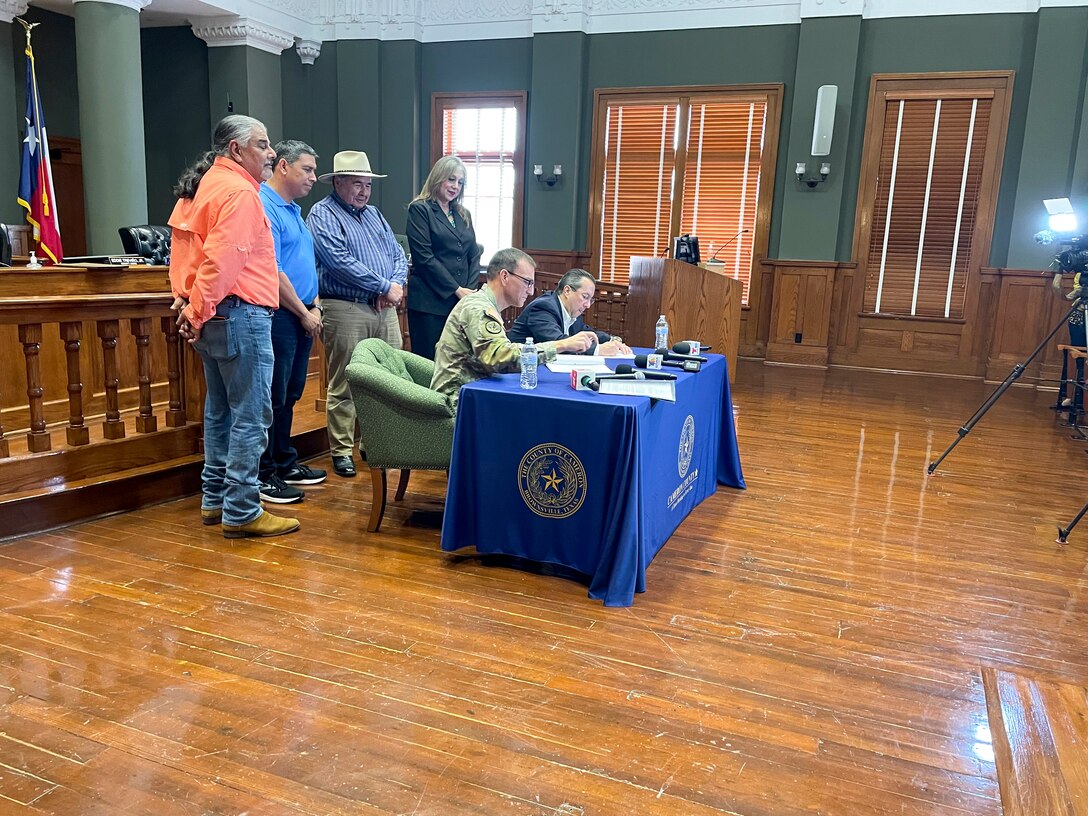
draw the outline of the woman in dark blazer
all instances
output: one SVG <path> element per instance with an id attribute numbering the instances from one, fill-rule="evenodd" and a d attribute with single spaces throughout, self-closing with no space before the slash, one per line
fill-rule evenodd
<path id="1" fill-rule="evenodd" d="M 447 156 L 438 160 L 432 168 L 419 194 L 409 205 L 406 232 L 411 254 L 411 275 L 408 287 L 407 312 L 412 352 L 433 360 L 436 345 L 448 316 L 459 299 L 478 288 L 478 270 L 482 249 L 477 243 L 469 211 L 463 207 L 465 166 L 457 157 Z"/>

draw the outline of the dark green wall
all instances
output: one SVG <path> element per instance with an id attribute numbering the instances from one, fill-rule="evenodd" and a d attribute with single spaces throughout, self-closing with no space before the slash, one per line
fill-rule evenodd
<path id="1" fill-rule="evenodd" d="M 300 139 L 311 145 L 318 153 L 319 174 L 330 171 L 334 154 L 339 150 L 339 109 L 337 94 L 338 42 L 325 42 L 314 65 L 303 65 L 294 50 L 285 51 L 281 58 L 281 77 L 283 92 L 284 139 Z M 305 214 L 313 204 L 332 190 L 329 185 L 317 183 L 308 198 L 299 202 Z"/>
<path id="2" fill-rule="evenodd" d="M 380 53 L 380 95 L 382 102 L 382 111 L 379 122 L 379 155 L 389 177 L 380 182 L 380 207 L 395 232 L 404 233 L 407 215 L 407 205 L 419 189 L 421 172 L 429 171 L 429 163 L 423 171 L 417 147 L 423 141 L 427 141 L 419 127 L 421 101 L 420 94 L 420 81 L 422 74 L 422 45 L 413 41 L 395 41 L 383 44 Z"/>
<path id="3" fill-rule="evenodd" d="M 578 191 L 588 183 L 582 171 L 581 155 L 589 144 L 591 134 L 584 130 L 583 114 L 587 92 L 584 81 L 589 49 L 588 36 L 577 31 L 539 35 L 533 38 L 531 105 L 527 115 L 527 166 L 525 189 L 524 245 L 533 248 L 565 248 L 579 245 L 585 227 L 575 204 Z M 547 178 L 558 163 L 564 171 L 553 187 L 537 180 L 530 171 L 535 164 L 541 164 Z"/>
<path id="4" fill-rule="evenodd" d="M 212 125 L 208 101 L 209 85 L 208 48 L 186 27 L 142 28 L 141 35 L 141 53 L 144 96 L 144 127 L 147 174 L 148 219 L 151 224 L 165 224 L 175 201 L 170 189 L 183 169 L 210 146 Z M 165 93 L 156 89 L 169 89 Z"/>
<path id="5" fill-rule="evenodd" d="M 844 193 L 844 158 L 852 148 L 848 124 L 858 104 L 849 91 L 855 86 L 861 20 L 859 16 L 806 18 L 801 22 L 791 109 L 783 115 L 784 136 L 780 144 L 789 146 L 786 155 L 779 157 L 781 203 L 775 210 L 780 226 L 777 244 L 771 244 L 778 258 L 802 260 L 846 259 L 851 251 L 837 246 L 839 222 Z M 813 125 L 818 92 L 821 85 L 833 85 L 840 89 L 835 108 L 835 121 L 830 155 L 821 157 L 811 155 Z M 795 166 L 805 162 L 809 179 L 817 176 L 821 163 L 827 161 L 832 171 L 825 180 L 814 187 L 796 179 Z M 837 48 L 827 48 L 828 42 L 834 42 Z"/>
<path id="6" fill-rule="evenodd" d="M 14 191 L 18 189 L 21 155 L 21 127 L 24 123 L 22 111 L 16 111 L 14 104 L 4 106 L 0 118 L 0 190 Z M 14 193 L 0 197 L 0 223 L 22 223 L 25 211 L 16 202 Z M 11 24 L 0 24 L 0 65 L 13 63 L 13 37 L 7 36 L 11 28 L 23 29 L 16 22 Z M 0 71 L 0 98 L 16 99 L 16 81 L 26 82 L 23 74 L 19 74 L 17 81 L 15 72 Z"/>
<path id="7" fill-rule="evenodd" d="M 1088 8 L 1042 8 L 1037 15 L 1037 31 L 1025 125 L 1019 159 L 1011 226 L 1008 232 L 1008 266 L 1015 268 L 1044 268 L 1053 256 L 1053 249 L 1036 245 L 1031 236 L 1047 225 L 1043 199 L 1070 196 L 1082 213 L 1088 192 L 1078 171 L 1088 164 L 1088 145 L 1084 141 L 1083 115 L 1085 87 L 1083 78 L 1088 76 Z"/>

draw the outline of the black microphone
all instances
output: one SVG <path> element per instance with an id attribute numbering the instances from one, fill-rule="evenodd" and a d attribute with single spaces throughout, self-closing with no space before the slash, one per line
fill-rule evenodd
<path id="1" fill-rule="evenodd" d="M 671 360 L 666 358 L 666 349 L 657 349 L 654 353 L 662 357 L 662 361 L 661 365 L 664 366 L 682 368 L 684 367 L 684 363 L 678 360 Z M 638 355 L 636 358 L 636 365 L 639 357 L 646 358 L 646 355 Z"/>
<path id="2" fill-rule="evenodd" d="M 691 354 L 691 346 L 686 342 L 679 342 L 674 345 L 671 351 L 665 353 L 670 357 L 677 359 L 685 359 L 696 360 L 702 363 L 708 362 L 708 358 L 693 354 Z"/>
<path id="3" fill-rule="evenodd" d="M 599 384 L 596 377 L 591 374 L 583 374 L 580 379 L 580 384 L 588 390 L 599 391 Z"/>
<path id="4" fill-rule="evenodd" d="M 701 370 L 701 365 L 705 358 L 702 358 L 689 355 L 683 355 L 664 349 L 656 349 L 655 353 L 661 355 L 663 358 L 662 366 L 668 366 L 679 367 L 688 372 L 697 372 Z"/>
<path id="5" fill-rule="evenodd" d="M 619 374 L 636 373 L 640 373 L 645 379 L 668 380 L 677 380 L 677 375 L 670 373 L 651 370 L 638 372 L 628 364 L 618 364 L 616 370 Z M 635 365 L 641 368 L 645 368 L 646 364 L 645 355 L 640 355 L 635 357 Z M 642 364 L 639 366 L 639 357 L 642 357 Z"/>
<path id="6" fill-rule="evenodd" d="M 712 254 L 706 263 L 709 263 L 715 260 L 718 253 L 727 247 L 741 235 L 750 232 L 749 228 L 744 228 L 735 234 L 724 243 L 716 250 Z"/>

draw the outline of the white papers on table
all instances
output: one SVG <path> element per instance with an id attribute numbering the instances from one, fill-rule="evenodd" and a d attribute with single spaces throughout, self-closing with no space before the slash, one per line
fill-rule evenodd
<path id="1" fill-rule="evenodd" d="M 554 360 L 545 364 L 550 371 L 557 373 L 568 373 L 575 369 L 582 371 L 590 371 L 602 373 L 610 370 L 603 358 L 589 356 L 558 354 Z"/>
<path id="2" fill-rule="evenodd" d="M 601 378 L 599 382 L 599 393 L 603 394 L 633 396 L 645 396 L 655 399 L 660 399 L 672 402 L 676 402 L 675 389 L 675 380 L 632 380 L 620 378 Z"/>

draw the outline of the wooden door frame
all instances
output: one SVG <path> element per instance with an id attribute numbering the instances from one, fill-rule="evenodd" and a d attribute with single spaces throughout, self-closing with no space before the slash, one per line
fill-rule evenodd
<path id="1" fill-rule="evenodd" d="M 971 323 L 979 303 L 980 270 L 989 264 L 1010 113 L 1015 72 L 1011 70 L 877 74 L 871 76 L 858 189 L 852 255 L 857 271 L 854 277 L 853 310 L 858 319 L 852 320 L 846 347 L 857 350 L 859 320 L 912 320 L 943 323 Z M 961 97 L 972 92 L 984 95 L 992 93 L 992 105 L 975 223 L 971 241 L 971 266 L 967 269 L 963 318 L 915 317 L 904 315 L 870 313 L 865 311 L 864 298 L 868 271 L 867 256 L 873 228 L 872 219 L 876 196 L 885 111 L 889 95 L 896 99 L 924 94 L 927 100 L 937 94 Z"/>

